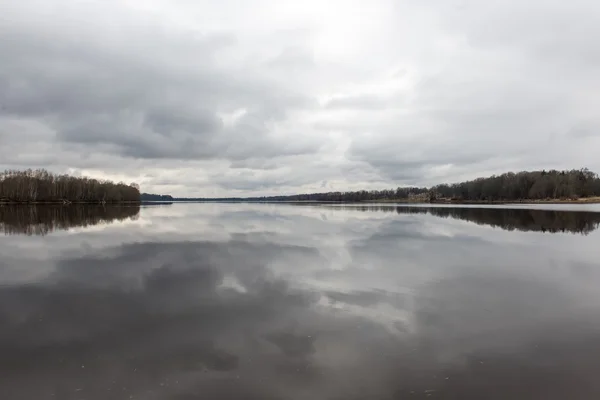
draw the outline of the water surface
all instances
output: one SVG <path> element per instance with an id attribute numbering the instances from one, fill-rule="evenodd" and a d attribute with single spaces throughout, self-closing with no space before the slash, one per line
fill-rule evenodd
<path id="1" fill-rule="evenodd" d="M 0 208 L 0 292 L 0 397 L 8 399 L 387 399 L 600 399 L 600 233 L 600 212 L 538 209 L 415 207 L 383 205 L 337 206 L 265 204 L 175 204 L 124 208 Z"/>

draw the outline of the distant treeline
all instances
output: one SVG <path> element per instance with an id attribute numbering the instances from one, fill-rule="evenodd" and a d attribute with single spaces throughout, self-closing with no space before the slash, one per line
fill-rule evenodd
<path id="1" fill-rule="evenodd" d="M 371 212 L 376 211 L 403 214 L 429 214 L 437 217 L 458 219 L 508 230 L 530 231 L 556 233 L 563 232 L 576 233 L 586 235 L 597 229 L 600 225 L 600 213 L 594 212 L 542 210 L 470 207 L 439 207 L 358 205 L 354 206 L 347 205 L 342 208 Z"/>
<path id="2" fill-rule="evenodd" d="M 134 183 L 128 185 L 122 182 L 116 183 L 110 181 L 93 179 L 85 177 L 75 177 L 67 175 L 55 175 L 43 169 L 29 170 L 23 171 L 8 170 L 0 174 L 0 202 L 33 203 L 71 202 L 93 203 L 104 202 L 108 203 L 129 202 L 140 202 L 139 186 Z"/>
<path id="3" fill-rule="evenodd" d="M 147 195 L 161 197 L 155 200 L 196 201 L 298 201 L 331 202 L 403 201 L 426 202 L 489 202 L 543 200 L 572 200 L 594 196 L 600 196 L 600 179 L 597 174 L 585 168 L 578 170 L 569 170 L 561 171 L 553 170 L 511 172 L 454 184 L 441 184 L 430 188 L 424 187 L 400 187 L 396 189 L 382 190 L 370 190 L 318 193 L 281 196 L 213 198 L 172 198 L 171 196 Z"/>
<path id="4" fill-rule="evenodd" d="M 163 195 L 146 193 L 142 193 L 140 197 L 141 201 L 153 201 L 170 202 L 174 200 L 174 198 L 170 195 Z"/>
<path id="5" fill-rule="evenodd" d="M 600 196 L 600 180 L 597 174 L 586 169 L 559 171 L 555 170 L 512 173 L 512 172 L 486 178 L 480 178 L 470 181 L 450 185 L 442 184 L 432 188 L 432 196 L 471 201 L 511 201 L 529 199 L 537 200 L 550 199 L 575 199 L 593 196 Z"/>
<path id="6" fill-rule="evenodd" d="M 65 230 L 75 227 L 83 227 L 123 220 L 137 218 L 140 210 L 139 204 L 128 204 L 126 205 L 112 205 L 108 206 L 96 205 L 73 205 L 69 206 L 55 205 L 26 206 L 10 205 L 0 206 L 0 231 L 7 235 L 45 235 L 56 230 Z"/>

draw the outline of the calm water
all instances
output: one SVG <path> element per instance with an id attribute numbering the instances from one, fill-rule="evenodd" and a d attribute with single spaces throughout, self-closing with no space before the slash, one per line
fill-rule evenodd
<path id="1" fill-rule="evenodd" d="M 135 207 L 0 207 L 0 399 L 265 399 L 269 400 L 300 399 L 600 399 L 600 213 L 540 209 L 424 208 L 368 205 L 346 206 L 231 204 L 178 204 Z"/>

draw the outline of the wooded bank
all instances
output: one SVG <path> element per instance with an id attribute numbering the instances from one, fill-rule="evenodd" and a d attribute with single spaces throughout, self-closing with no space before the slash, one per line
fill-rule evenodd
<path id="1" fill-rule="evenodd" d="M 140 192 L 139 187 L 136 183 L 126 184 L 122 182 L 116 183 L 105 180 L 99 180 L 86 177 L 78 177 L 66 175 L 57 175 L 42 169 L 33 170 L 29 169 L 25 171 L 9 170 L 0 173 L 0 203 L 109 203 L 140 202 Z"/>

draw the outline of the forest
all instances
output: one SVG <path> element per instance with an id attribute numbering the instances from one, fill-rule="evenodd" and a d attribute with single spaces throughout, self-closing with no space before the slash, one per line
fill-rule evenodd
<path id="1" fill-rule="evenodd" d="M 551 170 L 534 171 L 530 172 L 525 171 L 516 173 L 511 172 L 450 185 L 443 184 L 433 187 L 431 194 L 432 199 L 443 198 L 470 201 L 507 201 L 530 200 L 573 200 L 600 195 L 600 179 L 596 173 L 585 168 L 578 170 L 567 170 L 563 171 Z"/>
<path id="2" fill-rule="evenodd" d="M 141 199 L 142 201 L 163 202 L 171 202 L 175 199 L 170 195 L 165 195 L 146 193 L 142 193 L 141 195 Z"/>
<path id="3" fill-rule="evenodd" d="M 242 198 L 238 197 L 224 198 L 173 198 L 174 201 L 270 201 L 357 202 L 382 201 L 415 202 L 471 202 L 475 203 L 494 202 L 541 201 L 552 200 L 572 200 L 600 196 L 600 179 L 598 175 L 586 168 L 576 170 L 566 170 L 562 171 L 552 170 L 510 172 L 453 184 L 440 184 L 430 188 L 424 187 L 399 187 L 395 189 L 383 190 L 369 190 L 302 194 L 283 196 L 271 196 Z"/>
<path id="4" fill-rule="evenodd" d="M 107 203 L 140 202 L 140 188 L 136 183 L 126 184 L 122 182 L 116 183 L 104 180 L 100 180 L 84 177 L 77 177 L 66 175 L 57 175 L 42 169 L 33 170 L 29 169 L 24 171 L 8 170 L 0 174 L 0 203 Z"/>

